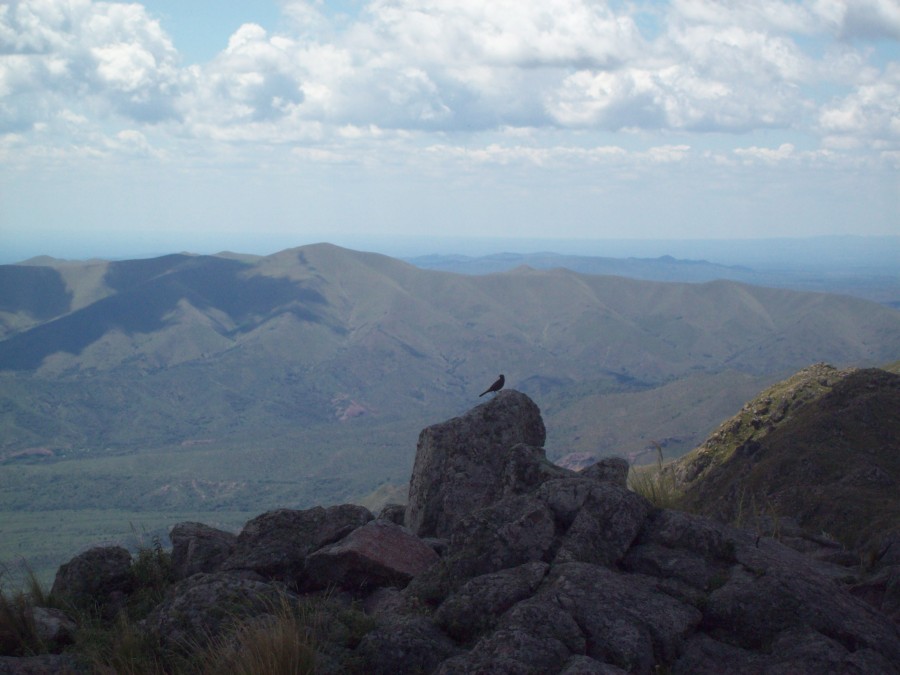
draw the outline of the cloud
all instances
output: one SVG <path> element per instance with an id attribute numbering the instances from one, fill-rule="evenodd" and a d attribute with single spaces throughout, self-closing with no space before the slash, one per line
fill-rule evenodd
<path id="1" fill-rule="evenodd" d="M 853 40 L 864 40 L 877 39 L 900 40 L 900 6 L 893 0 L 818 0 L 815 4 L 815 11 L 842 39 Z"/>
<path id="2" fill-rule="evenodd" d="M 783 128 L 822 138 L 824 144 L 897 150 L 897 65 L 875 66 L 872 47 L 850 42 L 900 37 L 900 9 L 890 0 L 750 0 L 736 4 L 707 0 L 677 0 L 662 6 L 643 3 L 604 4 L 582 0 L 370 0 L 355 16 L 324 14 L 321 2 L 283 1 L 284 24 L 274 33 L 250 22 L 232 34 L 225 49 L 206 64 L 182 67 L 173 41 L 142 5 L 74 0 L 15 0 L 0 6 L 0 132 L 26 134 L 44 124 L 40 142 L 55 142 L 67 137 L 61 111 L 82 115 L 101 139 L 138 127 L 148 144 L 187 145 L 209 141 L 301 146 L 318 150 L 302 156 L 331 158 L 355 142 L 396 149 L 400 132 L 408 132 L 410 147 L 449 145 L 439 136 L 423 142 L 418 134 L 503 134 L 505 129 L 528 129 L 530 134 L 630 132 L 661 134 L 745 133 Z M 348 134 L 347 129 L 380 129 L 392 138 Z M 649 31 L 639 18 L 652 13 L 657 28 Z M 532 162 L 548 162 L 536 143 Z"/>
<path id="3" fill-rule="evenodd" d="M 93 3 L 88 0 L 57 2 L 50 0 L 14 0 L 0 8 L 0 85 L 5 103 L 0 110 L 0 129 L 25 128 L 30 124 L 52 116 L 54 109 L 77 103 L 85 108 L 94 107 L 97 116 L 107 109 L 142 122 L 155 122 L 172 117 L 179 88 L 179 73 L 176 50 L 157 22 L 151 19 L 140 4 Z"/>
<path id="4" fill-rule="evenodd" d="M 900 64 L 890 64 L 883 77 L 859 85 L 848 95 L 823 107 L 818 118 L 819 128 L 827 143 L 835 145 L 844 145 L 861 143 L 870 144 L 879 149 L 900 148 L 900 86 Z"/>

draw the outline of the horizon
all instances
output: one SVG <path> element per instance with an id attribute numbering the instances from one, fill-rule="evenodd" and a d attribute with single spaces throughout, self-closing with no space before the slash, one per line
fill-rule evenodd
<path id="1" fill-rule="evenodd" d="M 154 258 L 174 254 L 199 255 L 217 255 L 229 253 L 264 257 L 295 248 L 319 244 L 329 244 L 356 251 L 376 253 L 409 261 L 430 256 L 460 256 L 475 258 L 504 254 L 521 255 L 547 254 L 564 256 L 621 259 L 655 259 L 669 256 L 678 260 L 706 262 L 730 266 L 742 266 L 759 270 L 863 270 L 868 274 L 900 275 L 900 236 L 826 235 L 807 237 L 774 237 L 746 239 L 533 239 L 490 237 L 477 238 L 425 236 L 389 237 L 391 236 L 338 237 L 334 240 L 312 240 L 299 243 L 281 242 L 270 245 L 224 246 L 199 249 L 144 251 L 135 253 L 87 251 L 80 255 L 56 255 L 44 252 L 19 258 L 9 251 L 0 251 L 0 266 L 26 263 L 45 257 L 60 261 L 77 263 L 91 260 L 118 261 Z"/>
<path id="2" fill-rule="evenodd" d="M 0 246 L 6 259 L 22 260 L 44 254 L 59 257 L 142 257 L 162 251 L 277 250 L 302 241 L 352 242 L 432 236 L 566 242 L 673 240 L 719 240 L 900 235 L 900 10 L 878 0 L 819 2 L 764 0 L 733 5 L 704 0 L 609 2 L 562 0 L 551 10 L 535 0 L 478 4 L 410 0 L 356 1 L 261 0 L 224 6 L 211 0 L 122 2 L 12 0 L 0 8 Z"/>

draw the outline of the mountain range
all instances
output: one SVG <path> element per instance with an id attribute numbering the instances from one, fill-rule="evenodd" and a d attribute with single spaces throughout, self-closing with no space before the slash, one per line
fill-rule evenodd
<path id="1" fill-rule="evenodd" d="M 289 427 L 346 424 L 354 420 L 427 419 L 460 409 L 503 371 L 511 385 L 539 397 L 550 419 L 562 420 L 574 449 L 609 454 L 633 449 L 637 439 L 625 432 L 610 436 L 609 419 L 597 419 L 597 411 L 625 401 L 652 405 L 663 415 L 667 400 L 678 400 L 681 411 L 704 400 L 689 397 L 738 387 L 737 407 L 765 381 L 817 361 L 848 365 L 879 364 L 900 354 L 900 313 L 859 299 L 752 286 L 734 282 L 658 283 L 619 277 L 525 268 L 478 276 L 424 270 L 392 258 L 320 244 L 260 257 L 225 254 L 214 256 L 172 255 L 146 260 L 0 266 L 0 370 L 4 413 L 0 446 L 5 452 L 41 445 L 68 447 L 125 446 L 140 436 L 143 447 L 218 438 L 227 432 L 261 438 Z M 636 413 L 645 436 L 675 440 L 689 433 L 684 449 L 725 416 L 713 409 L 706 428 L 670 427 Z M 94 417 L 105 428 L 101 439 L 83 429 Z"/>
<path id="2" fill-rule="evenodd" d="M 653 459 L 658 445 L 669 459 L 688 452 L 760 390 L 812 362 L 827 361 L 841 367 L 884 364 L 900 356 L 900 311 L 854 297 L 756 286 L 728 280 L 676 283 L 526 267 L 474 276 L 423 268 L 382 255 L 317 243 L 267 256 L 177 254 L 142 260 L 74 262 L 44 259 L 0 267 L 0 506 L 9 528 L 20 525 L 24 544 L 14 551 L 33 552 L 40 543 L 30 539 L 81 509 L 92 525 L 65 529 L 97 536 L 96 522 L 149 522 L 151 530 L 168 518 L 197 519 L 227 528 L 264 509 L 355 501 L 375 508 L 386 500 L 403 500 L 419 431 L 432 422 L 463 413 L 501 372 L 508 386 L 530 395 L 540 407 L 548 429 L 546 447 L 549 459 L 570 464 L 615 454 L 637 462 Z"/>
<path id="3" fill-rule="evenodd" d="M 485 274 L 507 271 L 523 265 L 537 269 L 564 268 L 587 274 L 615 275 L 647 280 L 677 282 L 701 282 L 727 279 L 757 285 L 816 292 L 838 293 L 870 300 L 900 309 L 900 270 L 886 262 L 897 243 L 887 239 L 883 258 L 870 253 L 866 262 L 831 257 L 815 242 L 807 242 L 810 250 L 798 251 L 793 263 L 758 260 L 761 266 L 749 264 L 721 264 L 702 259 L 687 259 L 664 255 L 651 258 L 561 254 L 549 252 L 521 254 L 512 252 L 477 256 L 440 254 L 422 255 L 405 259 L 421 268 L 469 274 Z M 779 250 L 779 257 L 785 257 L 784 242 L 769 241 L 771 248 Z M 847 247 L 853 248 L 854 241 L 846 241 Z"/>

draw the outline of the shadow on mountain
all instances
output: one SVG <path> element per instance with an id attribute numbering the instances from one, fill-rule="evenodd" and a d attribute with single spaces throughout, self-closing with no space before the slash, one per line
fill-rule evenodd
<path id="1" fill-rule="evenodd" d="M 319 322 L 323 319 L 319 309 L 328 303 L 319 292 L 290 279 L 244 275 L 251 266 L 239 261 L 203 256 L 170 255 L 161 258 L 112 263 L 104 281 L 116 293 L 85 308 L 18 335 L 0 344 L 0 370 L 30 370 L 38 368 L 45 357 L 58 352 L 77 354 L 110 331 L 117 330 L 129 335 L 159 331 L 172 323 L 171 314 L 182 300 L 201 311 L 217 310 L 227 315 L 237 327 L 230 331 L 222 330 L 222 334 L 238 334 L 252 329 L 275 314 L 289 312 L 302 321 Z"/>
<path id="2" fill-rule="evenodd" d="M 13 265 L 2 265 L 0 269 L 0 310 L 13 313 L 25 312 L 35 319 L 44 321 L 68 312 L 71 306 L 72 296 L 58 271 L 48 267 Z"/>

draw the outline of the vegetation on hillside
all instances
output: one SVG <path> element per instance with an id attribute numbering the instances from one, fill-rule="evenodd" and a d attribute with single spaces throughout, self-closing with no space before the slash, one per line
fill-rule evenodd
<path id="1" fill-rule="evenodd" d="M 732 522 L 740 521 L 750 508 L 770 517 L 794 517 L 805 530 L 837 538 L 851 550 L 878 545 L 877 540 L 889 531 L 900 531 L 900 411 L 900 376 L 882 369 L 864 369 L 840 372 L 821 365 L 802 372 L 768 391 L 745 407 L 738 416 L 725 423 L 707 444 L 672 464 L 671 470 L 682 493 L 678 507 Z"/>

